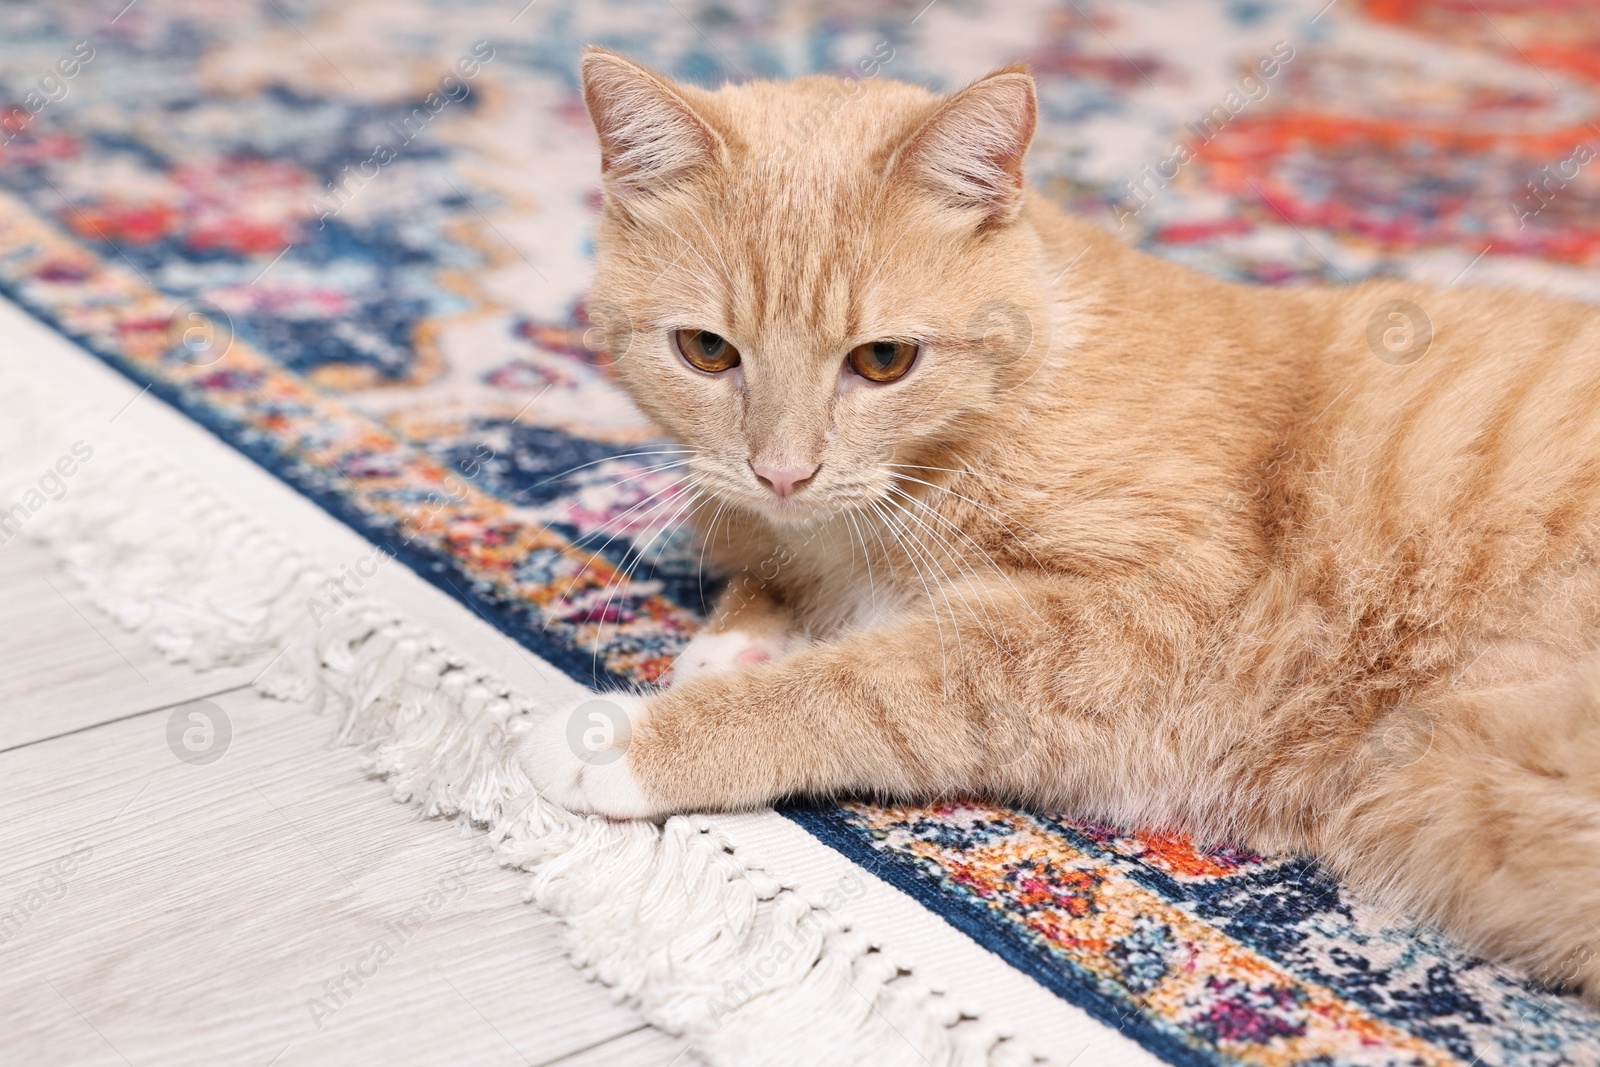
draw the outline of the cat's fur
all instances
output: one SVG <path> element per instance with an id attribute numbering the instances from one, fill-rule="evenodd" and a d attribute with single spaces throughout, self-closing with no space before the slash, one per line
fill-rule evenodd
<path id="1" fill-rule="evenodd" d="M 1531 295 L 1381 282 L 1340 289 L 1261 289 L 1229 284 L 1142 254 L 1024 190 L 1021 163 L 1036 122 L 1032 79 L 1018 68 L 999 72 L 948 98 L 905 84 L 812 78 L 702 90 L 672 84 L 598 49 L 583 59 L 585 98 L 600 135 L 606 187 L 593 296 L 628 317 L 632 339 L 617 368 L 639 405 L 688 448 L 701 532 L 733 583 L 664 692 L 610 698 L 633 719 L 622 759 L 584 763 L 569 746 L 566 714 L 534 723 L 523 756 L 540 788 L 572 809 L 628 817 L 758 806 L 788 795 L 992 796 L 1119 823 L 1312 853 L 1349 880 L 1448 927 L 1470 945 L 1600 996 L 1600 709 L 1600 563 L 1600 311 Z M 840 372 L 850 346 L 881 338 L 918 340 L 923 353 L 904 380 L 880 386 Z M 1380 305 L 1409 300 L 1432 321 L 1432 346 L 1410 366 L 1380 360 L 1368 327 L 1405 330 Z M 714 377 L 689 368 L 667 342 L 672 328 L 712 329 L 743 350 L 742 367 Z M 752 474 L 759 462 L 822 466 L 806 486 L 782 500 Z"/>

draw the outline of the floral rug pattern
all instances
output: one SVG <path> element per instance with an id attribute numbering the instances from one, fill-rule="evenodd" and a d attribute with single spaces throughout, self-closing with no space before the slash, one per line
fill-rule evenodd
<path id="1" fill-rule="evenodd" d="M 120 0 L 0 9 L 0 291 L 198 420 L 536 653 L 589 684 L 654 683 L 695 628 L 710 594 L 670 448 L 614 386 L 582 301 L 597 194 L 593 141 L 575 89 L 575 57 L 586 42 L 604 43 L 688 81 L 854 71 L 871 55 L 886 75 L 949 88 L 1005 62 L 1028 60 L 1040 81 L 1042 125 L 1029 165 L 1039 190 L 1154 252 L 1221 276 L 1261 283 L 1345 284 L 1378 273 L 1529 287 L 1600 301 L 1600 7 L 1569 0 L 1540 6 L 1518 0 L 1257 0 L 1046 2 L 1039 0 L 821 0 L 778 6 L 746 0 L 600 0 L 577 5 L 397 0 L 312 3 L 283 0 Z M 1042 984 L 1176 1064 L 1600 1064 L 1600 1016 L 1351 897 L 1310 864 L 1029 813 L 954 805 L 796 810 L 789 817 L 909 893 Z"/>

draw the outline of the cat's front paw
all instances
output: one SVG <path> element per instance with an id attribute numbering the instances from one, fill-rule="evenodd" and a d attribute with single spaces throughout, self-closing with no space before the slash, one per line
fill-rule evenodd
<path id="1" fill-rule="evenodd" d="M 664 813 L 665 809 L 647 800 L 629 766 L 628 749 L 637 727 L 645 721 L 648 713 L 646 699 L 635 694 L 612 693 L 584 698 L 533 720 L 518 741 L 518 756 L 539 794 L 575 813 L 592 813 L 618 819 L 648 818 Z"/>
<path id="2" fill-rule="evenodd" d="M 744 669 L 777 659 L 789 651 L 793 643 L 790 639 L 738 629 L 730 629 L 717 632 L 702 632 L 692 639 L 673 663 L 668 681 L 675 685 L 700 677 Z"/>

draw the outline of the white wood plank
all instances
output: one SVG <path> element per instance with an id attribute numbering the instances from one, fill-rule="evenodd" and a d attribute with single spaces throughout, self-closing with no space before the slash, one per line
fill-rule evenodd
<path id="1" fill-rule="evenodd" d="M 21 536 L 0 546 L 0 721 L 0 750 L 238 687 L 253 679 L 269 657 L 245 666 L 200 672 L 166 662 L 141 635 L 127 633 L 88 603 L 78 585 L 56 568 L 48 550 Z"/>
<path id="2" fill-rule="evenodd" d="M 651 1063 L 663 1067 L 682 1047 L 654 1032 L 564 960 L 559 923 L 521 900 L 527 876 L 500 869 L 453 826 L 420 820 L 360 772 L 357 752 L 327 746 L 333 723 L 241 690 L 215 699 L 232 726 L 232 740 L 220 760 L 200 767 L 178 760 L 167 743 L 168 714 L 144 715 L 0 755 L 0 1003 L 7 1007 L 0 1057 L 5 1063 L 168 1064 L 548 1064 L 581 1052 L 575 1063 Z M 592 1058 L 618 1036 L 617 1058 Z"/>
<path id="3" fill-rule="evenodd" d="M 551 1063 L 546 1067 L 702 1067 L 702 1062 L 682 1039 L 671 1037 L 650 1027 L 643 1028 L 620 1036 L 601 1045 L 572 1054 Z"/>

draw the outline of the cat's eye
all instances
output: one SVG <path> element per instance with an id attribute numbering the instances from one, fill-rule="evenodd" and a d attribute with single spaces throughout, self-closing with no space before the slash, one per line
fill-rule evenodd
<path id="1" fill-rule="evenodd" d="M 675 346 L 680 354 L 691 366 L 708 373 L 719 373 L 740 365 L 741 359 L 738 349 L 724 338 L 712 332 L 694 329 L 677 329 L 673 334 Z"/>
<path id="2" fill-rule="evenodd" d="M 884 340 L 859 345 L 852 349 L 847 360 L 849 367 L 856 373 L 874 382 L 889 382 L 899 379 L 911 368 L 919 352 L 919 346 L 910 343 Z"/>

